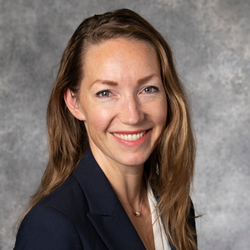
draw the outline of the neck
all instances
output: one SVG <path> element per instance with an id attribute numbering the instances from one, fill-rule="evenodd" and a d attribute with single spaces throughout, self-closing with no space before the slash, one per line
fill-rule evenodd
<path id="1" fill-rule="evenodd" d="M 143 166 L 141 171 L 138 173 L 132 173 L 134 174 L 129 173 L 119 172 L 114 176 L 107 176 L 111 184 L 119 199 L 120 200 L 132 206 L 133 207 L 137 207 L 141 203 L 141 199 L 143 195 L 143 191 L 145 190 L 143 179 Z"/>
<path id="2" fill-rule="evenodd" d="M 140 207 L 141 199 L 146 190 L 143 178 L 144 169 L 144 165 L 132 166 L 127 166 L 112 162 L 112 160 L 108 159 L 97 154 L 96 155 L 94 151 L 93 154 L 97 162 L 109 181 L 119 200 L 130 205 L 132 207 Z"/>

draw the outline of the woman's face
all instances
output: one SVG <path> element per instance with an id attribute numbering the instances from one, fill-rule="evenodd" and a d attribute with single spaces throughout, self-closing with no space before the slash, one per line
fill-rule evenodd
<path id="1" fill-rule="evenodd" d="M 154 49 L 145 42 L 120 38 L 106 41 L 98 45 L 92 45 L 86 54 L 84 68 L 84 78 L 81 84 L 80 93 L 78 103 L 79 106 L 78 119 L 84 120 L 88 135 L 91 149 L 100 166 L 107 163 L 114 165 L 131 166 L 143 165 L 155 148 L 165 126 L 167 114 L 167 103 L 165 94 L 162 83 L 158 58 Z"/>

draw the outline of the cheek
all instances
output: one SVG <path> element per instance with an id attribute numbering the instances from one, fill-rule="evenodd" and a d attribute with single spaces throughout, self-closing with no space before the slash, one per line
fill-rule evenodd
<path id="1" fill-rule="evenodd" d="M 167 104 L 165 100 L 162 100 L 157 103 L 153 104 L 152 105 L 150 108 L 152 116 L 153 119 L 155 124 L 162 127 L 165 127 L 167 116 Z"/>
<path id="2" fill-rule="evenodd" d="M 103 132 L 107 129 L 111 121 L 111 117 L 110 112 L 109 112 L 101 107 L 98 107 L 96 106 L 89 109 L 88 110 L 86 119 L 86 123 L 85 123 L 90 134 L 96 133 Z"/>
<path id="3" fill-rule="evenodd" d="M 165 128 L 167 116 L 167 112 L 166 108 L 164 109 L 158 111 L 160 112 L 157 112 L 157 117 L 158 125 L 162 127 L 163 128 Z"/>

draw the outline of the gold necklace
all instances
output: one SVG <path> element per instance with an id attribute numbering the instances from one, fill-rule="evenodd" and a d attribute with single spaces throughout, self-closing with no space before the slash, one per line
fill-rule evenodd
<path id="1" fill-rule="evenodd" d="M 142 197 L 139 211 L 135 211 L 129 204 L 127 204 L 120 200 L 120 202 L 121 202 L 131 208 L 131 209 L 135 214 L 135 216 L 139 217 L 141 214 L 141 209 L 143 201 L 143 195 Z"/>

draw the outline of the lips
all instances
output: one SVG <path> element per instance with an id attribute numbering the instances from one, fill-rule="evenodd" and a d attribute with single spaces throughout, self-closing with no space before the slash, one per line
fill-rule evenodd
<path id="1" fill-rule="evenodd" d="M 136 141 L 143 137 L 145 135 L 146 131 L 142 131 L 144 132 L 136 133 L 127 134 L 127 131 L 125 135 L 125 133 L 111 133 L 116 137 L 126 141 Z"/>

